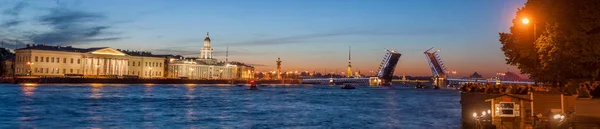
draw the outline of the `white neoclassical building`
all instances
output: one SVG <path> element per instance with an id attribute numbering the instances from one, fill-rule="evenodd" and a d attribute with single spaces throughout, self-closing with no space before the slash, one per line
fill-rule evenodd
<path id="1" fill-rule="evenodd" d="M 144 78 L 154 78 L 163 77 L 165 66 L 165 57 L 154 55 L 148 52 L 130 51 L 120 50 L 107 47 L 93 48 L 76 48 L 69 46 L 64 47 L 60 46 L 34 45 L 27 45 L 27 47 L 16 50 L 15 71 L 15 75 L 50 76 L 82 76 L 105 77 L 111 77 L 134 76 Z"/>
<path id="2" fill-rule="evenodd" d="M 168 59 L 167 78 L 176 78 L 199 79 L 252 79 L 254 72 L 254 67 L 242 63 L 234 62 L 220 62 L 213 58 L 213 48 L 211 48 L 211 41 L 207 32 L 206 37 L 204 41 L 204 45 L 200 51 L 200 58 L 192 57 L 186 58 L 182 57 L 172 58 Z"/>

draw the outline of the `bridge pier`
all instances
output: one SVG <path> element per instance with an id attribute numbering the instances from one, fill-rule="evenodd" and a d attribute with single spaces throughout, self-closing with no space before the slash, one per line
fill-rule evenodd
<path id="1" fill-rule="evenodd" d="M 370 77 L 369 80 L 369 86 L 380 86 L 381 82 L 381 79 L 377 77 Z"/>
<path id="2" fill-rule="evenodd" d="M 447 80 L 444 78 L 438 78 L 440 77 L 436 78 L 435 77 L 431 80 L 433 80 L 433 85 L 441 87 L 446 87 L 447 85 Z"/>

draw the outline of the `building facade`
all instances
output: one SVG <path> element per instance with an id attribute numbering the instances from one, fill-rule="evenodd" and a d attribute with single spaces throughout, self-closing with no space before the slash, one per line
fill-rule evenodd
<path id="1" fill-rule="evenodd" d="M 68 46 L 27 45 L 25 48 L 17 49 L 14 64 L 14 71 L 16 76 L 62 77 L 68 76 L 89 77 L 109 77 L 113 78 L 117 77 L 154 78 L 171 78 L 194 79 L 250 79 L 254 78 L 254 67 L 237 62 L 220 62 L 213 58 L 213 49 L 210 45 L 210 39 L 207 33 L 201 53 L 200 57 L 195 57 L 185 58 L 181 56 L 165 55 L 154 55 L 149 52 L 121 50 L 107 47 L 91 48 L 75 48 Z"/>
<path id="2" fill-rule="evenodd" d="M 200 57 L 197 58 L 193 57 L 188 58 L 180 57 L 172 58 L 168 59 L 167 77 L 170 78 L 197 79 L 243 79 L 241 80 L 249 79 L 253 78 L 254 67 L 237 62 L 220 62 L 213 58 L 213 48 L 211 48 L 211 41 L 207 32 L 206 37 L 204 41 L 204 45 L 200 52 Z"/>
<path id="3" fill-rule="evenodd" d="M 147 52 L 139 52 L 119 50 L 107 47 L 95 48 L 75 48 L 68 46 L 64 47 L 58 46 L 36 45 L 31 46 L 27 44 L 27 48 L 16 49 L 15 70 L 15 75 L 20 76 L 26 75 L 37 76 L 75 76 L 98 77 L 114 77 L 133 76 L 143 78 L 156 78 L 163 77 L 164 71 L 164 57 L 155 56 Z"/>

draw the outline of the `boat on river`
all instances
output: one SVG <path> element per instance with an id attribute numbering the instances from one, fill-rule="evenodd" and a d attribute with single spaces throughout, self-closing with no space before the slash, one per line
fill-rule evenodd
<path id="1" fill-rule="evenodd" d="M 356 87 L 351 84 L 345 83 L 347 84 L 343 84 L 341 88 L 344 89 L 356 89 Z"/>

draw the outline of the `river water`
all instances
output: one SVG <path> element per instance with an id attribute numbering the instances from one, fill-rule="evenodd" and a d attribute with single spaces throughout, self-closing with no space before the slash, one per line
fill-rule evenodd
<path id="1" fill-rule="evenodd" d="M 312 128 L 356 128 L 360 129 L 369 128 L 460 128 L 461 117 L 460 92 L 452 90 L 417 89 L 404 87 L 374 87 L 360 86 L 353 90 L 343 90 L 339 86 L 317 85 L 285 85 L 260 87 L 260 90 L 245 90 L 248 88 L 231 85 L 145 85 L 74 84 L 28 85 L 2 84 L 0 88 L 0 128 Z"/>

